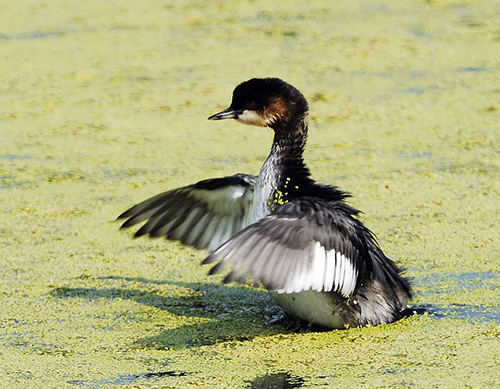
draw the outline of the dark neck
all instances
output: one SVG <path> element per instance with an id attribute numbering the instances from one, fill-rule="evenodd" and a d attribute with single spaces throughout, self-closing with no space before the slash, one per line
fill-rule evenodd
<path id="1" fill-rule="evenodd" d="M 307 118 L 305 114 L 298 116 L 294 116 L 299 120 L 292 120 L 287 123 L 279 122 L 273 123 L 273 128 L 275 132 L 274 140 L 270 154 L 263 166 L 259 175 L 256 187 L 256 202 L 266 204 L 258 216 L 263 217 L 278 204 L 286 202 L 305 189 L 306 185 L 310 182 L 308 169 L 305 166 L 303 160 L 303 153 L 306 142 L 307 134 Z"/>
<path id="2" fill-rule="evenodd" d="M 273 155 L 277 158 L 277 162 L 284 167 L 293 170 L 304 169 L 303 154 L 307 139 L 308 126 L 307 119 L 307 112 L 286 122 L 279 122 L 272 126 L 275 132 L 271 155 Z"/>

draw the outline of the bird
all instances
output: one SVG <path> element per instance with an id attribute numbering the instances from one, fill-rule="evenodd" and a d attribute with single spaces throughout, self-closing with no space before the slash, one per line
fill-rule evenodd
<path id="1" fill-rule="evenodd" d="M 208 274 L 227 273 L 222 283 L 236 283 L 264 286 L 293 321 L 329 330 L 369 326 L 391 323 L 402 318 L 412 296 L 410 282 L 403 274 L 403 270 L 384 254 L 373 233 L 359 219 L 360 211 L 347 203 L 350 194 L 334 186 L 324 185 L 313 180 L 303 158 L 308 132 L 308 102 L 297 88 L 278 78 L 253 78 L 235 86 L 230 107 L 207 118 L 214 121 L 232 119 L 244 124 L 269 128 L 275 132 L 270 153 L 257 176 L 239 173 L 231 176 L 204 180 L 191 185 L 167 191 L 133 206 L 117 218 L 126 219 L 120 228 L 126 228 L 145 222 L 135 233 L 135 237 L 146 235 L 180 241 L 184 244 L 209 251 L 202 264 L 213 264 Z"/>

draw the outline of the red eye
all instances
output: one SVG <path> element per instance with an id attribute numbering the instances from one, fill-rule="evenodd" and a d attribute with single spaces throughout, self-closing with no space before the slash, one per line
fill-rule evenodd
<path id="1" fill-rule="evenodd" d="M 247 109 L 251 109 L 255 107 L 255 105 L 256 105 L 254 101 L 249 101 L 248 103 L 247 101 L 246 107 Z"/>

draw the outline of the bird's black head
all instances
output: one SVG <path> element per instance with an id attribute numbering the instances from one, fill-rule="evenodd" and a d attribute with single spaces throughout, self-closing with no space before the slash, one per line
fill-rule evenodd
<path id="1" fill-rule="evenodd" d="M 240 84 L 234 89 L 231 105 L 226 109 L 208 118 L 209 120 L 236 119 L 242 123 L 265 127 L 268 126 L 274 128 L 281 126 L 291 121 L 296 118 L 304 118 L 308 111 L 308 107 L 307 102 L 301 92 L 289 84 L 278 78 L 254 78 Z"/>

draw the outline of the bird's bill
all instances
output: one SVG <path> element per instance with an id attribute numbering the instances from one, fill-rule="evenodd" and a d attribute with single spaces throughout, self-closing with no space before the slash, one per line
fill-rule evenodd
<path id="1" fill-rule="evenodd" d="M 209 117 L 208 116 L 208 120 L 213 120 L 232 119 L 236 119 L 241 112 L 233 109 L 234 108 L 228 108 L 224 110 Z"/>

